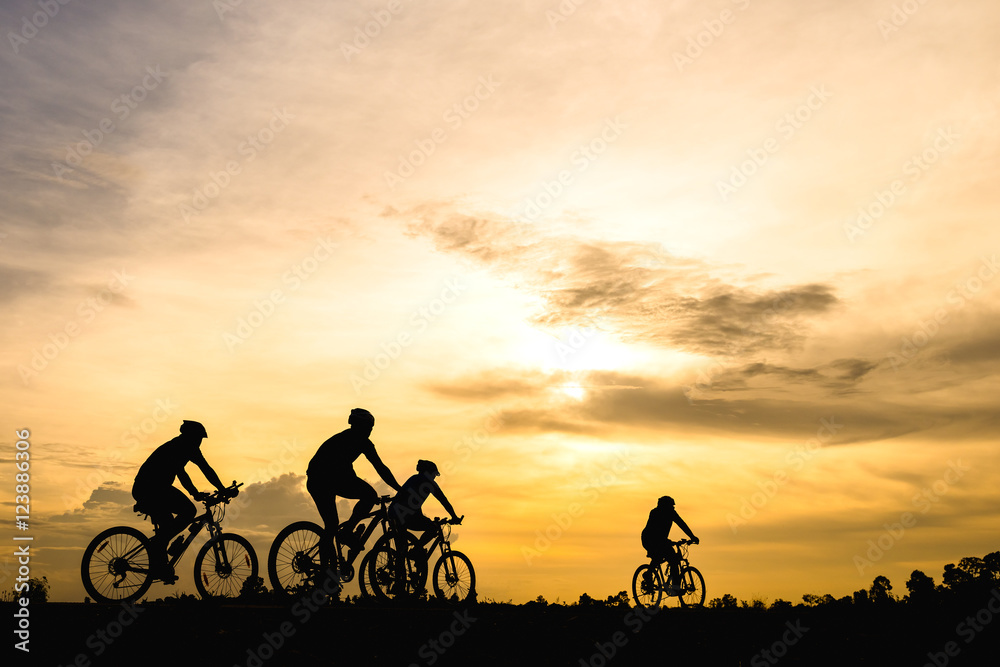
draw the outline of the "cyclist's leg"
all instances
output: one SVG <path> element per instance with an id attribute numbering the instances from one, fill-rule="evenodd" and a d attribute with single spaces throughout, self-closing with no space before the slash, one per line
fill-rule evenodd
<path id="1" fill-rule="evenodd" d="M 352 532 L 357 523 L 371 512 L 378 499 L 378 494 L 371 485 L 356 475 L 352 478 L 337 479 L 337 495 L 350 499 L 358 499 L 351 515 L 342 527 L 345 535 Z"/>
<path id="2" fill-rule="evenodd" d="M 417 532 L 423 532 L 417 541 L 417 546 L 424 550 L 434 537 L 438 526 L 436 523 L 418 511 L 417 513 L 408 516 L 405 521 L 405 528 L 410 531 Z"/>
<path id="3" fill-rule="evenodd" d="M 669 568 L 668 585 L 677 586 L 681 584 L 679 568 L 680 558 L 680 552 L 671 544 L 669 548 L 664 555 Z"/>
<path id="4" fill-rule="evenodd" d="M 150 517 L 156 528 L 154 536 L 150 541 L 150 556 L 154 569 L 160 570 L 159 574 L 168 569 L 167 549 L 172 538 L 182 531 L 189 525 L 196 515 L 196 508 L 183 492 L 171 486 L 150 491 L 145 489 L 133 490 L 133 495 Z"/>
<path id="5" fill-rule="evenodd" d="M 339 527 L 339 518 L 336 501 L 336 491 L 329 485 L 307 476 L 307 490 L 310 494 L 324 523 L 324 531 L 319 543 L 321 562 L 325 570 L 332 562 L 335 551 L 334 542 L 334 536 Z"/>

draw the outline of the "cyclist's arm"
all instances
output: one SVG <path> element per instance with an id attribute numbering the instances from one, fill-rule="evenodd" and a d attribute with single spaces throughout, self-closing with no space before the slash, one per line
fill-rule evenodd
<path id="1" fill-rule="evenodd" d="M 177 473 L 177 479 L 181 484 L 193 497 L 197 497 L 200 492 L 194 484 L 189 476 L 183 468 Z"/>
<path id="2" fill-rule="evenodd" d="M 401 487 L 395 479 L 388 467 L 383 463 L 373 445 L 364 452 L 366 457 L 384 482 L 399 493 Z"/>
<path id="3" fill-rule="evenodd" d="M 434 496 L 449 513 L 454 521 L 458 521 L 459 518 L 452 506 L 443 492 L 440 488 L 440 486 L 435 483 L 432 492 Z"/>
<path id="4" fill-rule="evenodd" d="M 698 539 L 687 525 L 680 516 L 675 513 L 675 521 L 678 526 L 688 535 L 690 539 L 694 541 L 698 541 Z"/>
<path id="5" fill-rule="evenodd" d="M 196 464 L 205 476 L 208 481 L 221 491 L 226 488 L 217 474 L 214 470 L 208 463 L 199 449 L 195 456 L 192 457 L 191 461 Z"/>

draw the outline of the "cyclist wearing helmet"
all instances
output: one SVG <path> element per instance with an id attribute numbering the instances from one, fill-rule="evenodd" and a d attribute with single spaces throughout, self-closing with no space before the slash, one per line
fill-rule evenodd
<path id="1" fill-rule="evenodd" d="M 406 530 L 424 531 L 417 545 L 422 548 L 433 538 L 436 524 L 421 512 L 421 507 L 429 495 L 433 495 L 450 514 L 454 524 L 462 523 L 447 498 L 435 480 L 440 474 L 436 465 L 431 461 L 419 460 L 416 466 L 417 473 L 405 481 L 389 508 L 390 515 Z"/>
<path id="2" fill-rule="evenodd" d="M 150 542 L 151 550 L 150 558 L 153 574 L 159 578 L 169 579 L 174 576 L 167 560 L 167 547 L 171 539 L 189 525 L 196 516 L 196 507 L 180 490 L 173 486 L 175 477 L 197 501 L 206 498 L 209 494 L 199 491 L 185 470 L 186 463 L 192 462 L 196 464 L 211 484 L 221 491 L 226 489 L 216 473 L 207 462 L 199 447 L 208 433 L 200 422 L 184 420 L 180 428 L 180 435 L 155 449 L 141 466 L 134 480 L 132 494 L 136 501 L 136 509 L 148 515 L 156 528 L 154 536 Z"/>
<path id="3" fill-rule="evenodd" d="M 354 462 L 363 453 L 384 482 L 397 491 L 401 488 L 389 469 L 382 461 L 369 437 L 376 421 L 371 413 L 361 408 L 351 410 L 348 421 L 350 428 L 331 437 L 320 446 L 308 465 L 307 472 L 307 489 L 314 500 L 320 515 L 324 522 L 324 536 L 320 543 L 321 557 L 324 563 L 330 563 L 333 552 L 333 535 L 336 530 L 339 540 L 353 549 L 359 549 L 363 546 L 353 532 L 355 525 L 371 511 L 379 496 L 372 486 L 357 475 L 352 467 Z M 336 496 L 358 500 L 349 519 L 340 525 L 336 502 Z"/>
<path id="4" fill-rule="evenodd" d="M 665 561 L 669 562 L 669 584 L 671 592 L 677 592 L 679 581 L 679 565 L 680 555 L 669 538 L 669 533 L 674 522 L 687 534 L 694 543 L 699 543 L 698 539 L 676 511 L 674 499 L 668 495 L 658 498 L 657 506 L 651 511 L 646 525 L 641 534 L 641 541 L 643 546 L 647 551 L 649 557 L 653 559 L 655 565 Z"/>

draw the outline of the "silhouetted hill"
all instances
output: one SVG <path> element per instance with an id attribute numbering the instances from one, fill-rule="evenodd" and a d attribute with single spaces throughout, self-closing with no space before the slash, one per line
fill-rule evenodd
<path id="1" fill-rule="evenodd" d="M 654 614 L 631 608 L 591 606 L 480 604 L 455 609 L 428 604 L 401 606 L 334 605 L 311 611 L 303 606 L 249 606 L 190 600 L 173 604 L 113 605 L 49 603 L 31 607 L 31 660 L 14 664 L 83 665 L 163 664 L 163 655 L 179 664 L 258 667 L 332 664 L 409 665 L 648 665 L 674 661 L 696 665 L 931 665 L 929 654 L 938 656 L 938 667 L 948 664 L 994 665 L 1000 648 L 1000 623 L 980 623 L 1000 609 L 1000 591 L 970 604 L 940 605 L 930 611 L 905 604 L 856 606 L 826 605 L 765 611 L 746 609 L 665 609 Z M 979 617 L 980 630 L 974 631 L 967 619 Z M 9 619 L 13 607 L 4 604 L 3 614 Z"/>

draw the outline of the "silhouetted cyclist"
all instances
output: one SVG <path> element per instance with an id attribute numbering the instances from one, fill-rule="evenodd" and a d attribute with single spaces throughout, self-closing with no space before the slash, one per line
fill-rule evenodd
<path id="1" fill-rule="evenodd" d="M 320 446 L 307 467 L 307 489 L 314 500 L 320 515 L 324 522 L 324 534 L 320 544 L 321 558 L 324 564 L 332 563 L 334 550 L 333 535 L 335 531 L 341 542 L 356 550 L 363 546 L 353 532 L 355 525 L 371 511 L 378 498 L 376 490 L 356 474 L 353 468 L 354 461 L 363 453 L 384 482 L 397 491 L 401 488 L 386 465 L 381 460 L 370 437 L 375 421 L 372 413 L 360 408 L 351 410 L 348 421 L 350 428 L 331 437 Z M 340 525 L 336 502 L 336 496 L 357 500 L 352 514 L 346 522 Z"/>
<path id="2" fill-rule="evenodd" d="M 657 506 L 651 510 L 646 525 L 641 534 L 642 545 L 647 551 L 649 557 L 653 559 L 655 565 L 665 561 L 669 563 L 668 592 L 679 592 L 680 577 L 678 568 L 680 555 L 669 538 L 669 533 L 674 522 L 685 532 L 694 543 L 699 543 L 698 539 L 676 511 L 674 499 L 668 495 L 658 498 Z M 652 574 L 648 569 L 645 576 Z"/>
<path id="3" fill-rule="evenodd" d="M 423 548 L 434 536 L 437 525 L 422 513 L 421 507 L 429 495 L 433 495 L 449 513 L 456 524 L 461 522 L 447 498 L 435 480 L 440 474 L 436 465 L 431 461 L 419 460 L 416 466 L 417 473 L 406 480 L 389 507 L 389 515 L 404 529 L 414 531 L 423 531 L 423 535 L 418 540 L 418 547 Z"/>
<path id="4" fill-rule="evenodd" d="M 172 485 L 176 477 L 197 501 L 206 498 L 210 495 L 198 490 L 185 470 L 186 463 L 192 462 L 196 464 L 211 484 L 221 491 L 226 489 L 217 474 L 209 465 L 200 449 L 201 441 L 208 436 L 204 427 L 200 422 L 184 420 L 180 428 L 180 435 L 155 449 L 140 468 L 134 480 L 132 494 L 136 501 L 136 509 L 148 515 L 157 528 L 151 542 L 150 566 L 154 577 L 165 579 L 173 579 L 173 572 L 167 561 L 167 550 L 170 540 L 188 526 L 196 516 L 196 507 L 183 492 Z"/>

